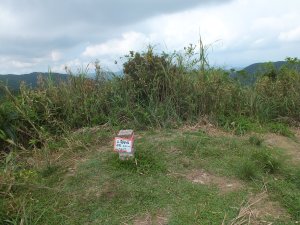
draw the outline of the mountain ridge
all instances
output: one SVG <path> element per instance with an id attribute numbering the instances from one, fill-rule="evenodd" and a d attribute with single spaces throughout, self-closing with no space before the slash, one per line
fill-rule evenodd
<path id="1" fill-rule="evenodd" d="M 28 85 L 34 88 L 37 86 L 38 80 L 38 76 L 41 76 L 45 78 L 50 77 L 57 82 L 61 80 L 66 80 L 69 74 L 57 73 L 33 72 L 32 73 L 24 74 L 16 75 L 18 74 L 10 74 L 0 75 L 0 82 L 2 81 L 4 83 L 12 90 L 17 90 L 22 80 Z M 258 73 L 262 73 L 267 70 L 266 66 L 270 65 L 274 67 L 275 70 L 278 70 L 288 62 L 286 61 L 276 61 L 274 62 L 260 62 L 251 64 L 247 66 L 242 69 L 229 72 L 229 76 L 234 79 L 239 79 L 243 83 L 248 84 L 252 84 L 256 81 Z M 108 78 L 115 76 L 122 76 L 122 72 L 113 73 L 106 71 L 104 75 Z M 87 77 L 93 79 L 95 76 L 95 74 L 91 74 Z"/>
<path id="2" fill-rule="evenodd" d="M 17 74 L 10 74 L 0 75 L 0 83 L 1 81 L 5 84 L 11 89 L 13 90 L 17 90 L 19 87 L 21 82 L 25 82 L 26 84 L 27 85 L 33 87 L 33 88 L 37 86 L 38 81 L 38 77 L 40 76 L 44 78 L 48 78 L 48 77 L 52 79 L 56 82 L 60 81 L 61 80 L 66 80 L 69 75 L 60 73 L 50 73 L 36 72 L 32 72 L 32 73 L 16 75 Z"/>

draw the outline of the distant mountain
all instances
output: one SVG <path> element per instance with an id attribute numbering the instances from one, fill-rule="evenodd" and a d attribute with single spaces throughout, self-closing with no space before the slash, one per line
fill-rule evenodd
<path id="1" fill-rule="evenodd" d="M 273 70 L 277 71 L 282 67 L 288 64 L 288 62 L 286 61 L 275 61 L 277 62 L 273 62 L 255 63 L 250 65 L 241 70 L 233 71 L 231 71 L 229 76 L 234 79 L 240 80 L 241 84 L 247 85 L 251 85 L 254 84 L 259 76 L 265 73 L 267 73 Z M 300 71 L 300 69 L 299 65 L 296 65 L 295 69 Z M 288 67 L 290 67 L 289 64 Z"/>
<path id="2" fill-rule="evenodd" d="M 49 74 L 49 73 L 34 72 L 32 73 L 19 75 L 11 74 L 4 75 L 0 75 L 0 81 L 7 85 L 10 89 L 14 91 L 18 90 L 21 82 L 23 81 L 29 86 L 33 88 L 37 87 L 38 77 L 41 76 L 45 78 L 51 78 L 54 82 L 62 81 L 66 80 L 69 75 L 65 74 L 57 73 L 53 73 Z M 259 74 L 262 74 L 267 71 L 270 67 L 274 67 L 277 71 L 288 62 L 285 61 L 276 61 L 278 62 L 256 63 L 252 64 L 248 66 L 241 70 L 231 71 L 228 73 L 231 78 L 239 80 L 243 84 L 250 85 L 255 83 Z M 103 71 L 101 75 L 106 79 L 111 79 L 114 77 L 121 77 L 124 75 L 122 71 L 115 72 Z M 95 79 L 96 76 L 95 73 L 91 73 L 86 76 L 91 79 Z M 300 72 L 299 64 L 297 68 Z"/>
<path id="3" fill-rule="evenodd" d="M 33 72 L 33 73 L 17 75 L 13 74 L 0 75 L 0 82 L 2 82 L 9 87 L 12 91 L 16 91 L 19 90 L 20 84 L 21 82 L 25 82 L 28 86 L 32 88 L 36 88 L 37 86 L 38 77 L 41 76 L 44 78 L 50 78 L 55 82 L 63 81 L 67 80 L 67 79 L 69 75 L 65 74 L 57 73 L 50 73 L 52 74 L 47 73 L 37 72 Z M 104 79 L 112 79 L 115 77 L 119 77 L 123 76 L 123 72 L 122 71 L 114 72 L 106 71 L 102 71 L 100 76 L 104 77 Z M 89 79 L 94 79 L 96 78 L 96 74 L 94 73 L 89 73 L 85 76 Z M 0 97 L 2 94 L 0 89 L 0 91 Z"/>
<path id="4" fill-rule="evenodd" d="M 50 73 L 46 73 L 35 72 L 28 74 L 16 75 L 14 74 L 0 75 L 0 83 L 1 81 L 5 84 L 12 90 L 18 90 L 21 82 L 24 81 L 26 84 L 27 85 L 33 88 L 35 88 L 37 85 L 38 77 L 41 76 L 44 78 L 50 78 L 54 81 L 57 82 L 62 80 L 66 80 L 68 76 L 67 74 L 54 73 L 48 74 Z"/>
<path id="5" fill-rule="evenodd" d="M 279 61 L 275 62 L 271 62 L 257 63 L 252 64 L 248 66 L 243 69 L 241 69 L 245 71 L 249 74 L 255 74 L 259 73 L 264 72 L 265 69 L 266 71 L 266 65 L 270 65 L 274 66 L 276 70 L 278 70 L 284 65 L 288 62 L 285 61 Z"/>

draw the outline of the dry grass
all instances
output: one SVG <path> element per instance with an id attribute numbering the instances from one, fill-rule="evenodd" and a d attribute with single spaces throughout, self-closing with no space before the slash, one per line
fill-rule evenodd
<path id="1" fill-rule="evenodd" d="M 138 216 L 134 219 L 133 224 L 134 225 L 167 225 L 168 223 L 168 213 L 164 210 L 162 210 L 157 213 L 152 215 L 149 213 L 147 213 L 141 216 Z"/>
<path id="2" fill-rule="evenodd" d="M 298 133 L 296 131 L 294 139 L 275 134 L 270 134 L 264 135 L 265 143 L 266 144 L 271 147 L 279 148 L 284 150 L 287 155 L 289 156 L 289 160 L 296 165 L 299 165 L 300 159 L 300 138 Z"/>
<path id="3" fill-rule="evenodd" d="M 231 221 L 230 225 L 237 225 L 252 224 L 253 221 L 252 221 L 255 216 L 255 215 L 253 211 L 253 207 L 257 204 L 258 204 L 266 198 L 266 192 L 262 192 L 254 197 L 255 198 L 250 198 L 247 202 L 243 202 L 239 210 L 239 212 L 237 216 Z"/>
<path id="4" fill-rule="evenodd" d="M 279 203 L 270 200 L 266 190 L 258 194 L 251 194 L 247 201 L 244 201 L 241 205 L 238 215 L 229 223 L 232 225 L 240 225 L 251 224 L 256 225 L 263 224 L 270 225 L 274 223 L 269 221 L 272 217 L 272 220 L 276 219 L 280 219 L 285 220 L 290 219 L 290 215 L 286 211 Z"/>

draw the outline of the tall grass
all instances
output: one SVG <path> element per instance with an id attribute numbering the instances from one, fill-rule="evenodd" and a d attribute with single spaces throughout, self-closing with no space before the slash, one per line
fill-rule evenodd
<path id="1" fill-rule="evenodd" d="M 298 61 L 294 62 L 288 62 L 288 64 L 284 66 L 277 72 L 273 72 L 270 77 L 267 72 L 267 76 L 264 76 L 257 82 L 255 87 L 256 99 L 255 111 L 258 117 L 263 120 L 274 120 L 278 119 L 293 120 L 299 121 L 300 115 L 300 70 L 294 67 L 294 63 L 300 65 Z"/>
<path id="2" fill-rule="evenodd" d="M 97 80 L 87 78 L 85 70 L 76 75 L 70 74 L 68 81 L 54 82 L 50 79 L 40 79 L 38 88 L 34 89 L 21 85 L 19 95 L 14 95 L 2 84 L 2 89 L 7 94 L 0 105 L 0 148 L 5 149 L 35 146 L 40 147 L 49 136 L 60 135 L 71 130 L 86 126 L 106 124 L 123 127 L 132 127 L 143 129 L 150 127 L 164 127 L 175 126 L 182 123 L 190 123 L 197 122 L 201 117 L 206 116 L 229 126 L 234 126 L 242 132 L 247 129 L 246 125 L 236 125 L 232 118 L 248 118 L 240 121 L 252 120 L 266 122 L 281 120 L 289 122 L 300 122 L 300 76 L 299 71 L 294 65 L 299 65 L 299 60 L 289 60 L 289 65 L 271 73 L 265 71 L 253 86 L 244 86 L 237 81 L 229 77 L 228 72 L 218 68 L 203 67 L 202 59 L 197 60 L 194 56 L 196 48 L 191 45 L 184 53 L 168 54 L 164 53 L 158 54 L 150 47 L 144 52 L 130 52 L 124 65 L 124 76 L 105 79 L 97 61 L 95 65 Z"/>

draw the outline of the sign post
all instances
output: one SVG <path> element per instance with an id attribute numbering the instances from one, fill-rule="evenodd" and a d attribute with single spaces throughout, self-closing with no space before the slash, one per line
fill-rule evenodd
<path id="1" fill-rule="evenodd" d="M 120 130 L 114 140 L 114 151 L 118 152 L 119 154 L 119 159 L 122 160 L 127 160 L 131 158 L 134 158 L 134 135 L 133 130 Z"/>

